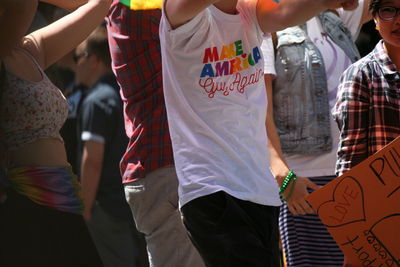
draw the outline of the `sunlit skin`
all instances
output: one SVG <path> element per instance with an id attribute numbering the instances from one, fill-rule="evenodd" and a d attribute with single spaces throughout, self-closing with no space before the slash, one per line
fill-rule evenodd
<path id="1" fill-rule="evenodd" d="M 36 65 L 17 47 L 22 47 L 31 54 L 42 69 L 46 69 L 76 47 L 97 25 L 101 23 L 111 4 L 111 0 L 72 0 L 68 1 L 60 0 L 0 0 L 0 25 L 13 25 L 13 27 L 3 27 L 0 31 L 0 59 L 4 64 L 7 70 L 22 79 L 36 83 L 42 79 L 42 75 Z M 6 164 L 13 167 L 24 166 L 69 166 L 64 144 L 59 138 L 39 138 L 16 149 L 8 151 Z M 38 2 L 45 2 L 67 10 L 77 10 L 69 15 L 63 17 L 56 22 L 29 34 L 38 42 L 27 41 L 24 36 L 35 14 Z M 0 161 L 6 161 L 0 156 Z"/>
<path id="2" fill-rule="evenodd" d="M 285 0 L 278 5 L 272 0 L 257 0 L 257 17 L 259 21 L 259 24 L 263 32 L 274 32 L 285 28 L 294 25 L 304 22 L 307 18 L 311 18 L 319 10 L 323 7 L 327 9 L 343 7 L 346 10 L 354 10 L 358 5 L 358 0 L 321 0 L 317 1 L 299 0 Z M 237 14 L 236 5 L 237 7 L 238 0 L 199 0 L 195 1 L 189 0 L 164 0 L 165 6 L 165 11 L 171 26 L 174 29 L 186 23 L 190 20 L 197 14 L 212 4 L 223 12 L 230 14 Z M 296 12 L 302 5 L 306 5 L 310 8 L 301 9 L 303 12 Z"/>
<path id="3" fill-rule="evenodd" d="M 400 15 L 398 12 L 397 15 L 393 20 L 382 20 L 377 13 L 374 17 L 374 20 L 381 36 L 384 41 L 384 45 L 387 52 L 392 61 L 394 62 L 398 70 L 400 69 Z M 400 8 L 400 1 L 396 0 L 386 0 L 381 2 L 381 7 L 391 6 L 390 7 Z"/>
<path id="4" fill-rule="evenodd" d="M 255 0 L 257 3 L 256 10 L 256 14 L 259 26 L 264 33 L 275 32 L 294 25 L 298 25 L 303 23 L 317 14 L 325 10 L 334 10 L 341 7 L 346 10 L 353 10 L 357 8 L 359 4 L 358 0 L 282 0 L 279 4 L 272 0 Z M 177 28 L 191 20 L 197 14 L 209 6 L 213 5 L 220 10 L 228 14 L 238 14 L 237 8 L 238 0 L 164 0 L 165 5 L 164 10 L 170 24 L 173 29 Z M 298 180 L 296 188 L 300 188 L 303 184 L 302 190 L 295 190 L 291 200 L 287 203 L 290 209 L 293 214 L 305 214 L 314 212 L 305 199 L 307 192 L 306 187 L 317 189 L 317 186 L 313 187 L 310 181 L 303 178 Z M 273 173 L 279 184 L 281 185 L 289 170 L 285 162 L 280 161 L 276 166 L 276 172 Z M 309 181 L 306 185 L 305 181 Z"/>

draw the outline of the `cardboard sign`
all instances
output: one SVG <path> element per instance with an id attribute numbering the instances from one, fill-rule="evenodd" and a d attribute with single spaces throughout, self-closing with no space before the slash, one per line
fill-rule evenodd
<path id="1" fill-rule="evenodd" d="M 400 267 L 400 136 L 376 153 L 350 170 L 318 190 L 309 195 L 307 199 L 344 253 L 348 263 L 355 267 L 361 266 L 376 267 L 396 266 Z"/>

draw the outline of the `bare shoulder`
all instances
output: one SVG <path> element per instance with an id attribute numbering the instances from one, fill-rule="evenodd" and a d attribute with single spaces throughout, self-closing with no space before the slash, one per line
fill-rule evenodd
<path id="1" fill-rule="evenodd" d="M 40 42 L 34 34 L 29 34 L 23 38 L 21 42 L 20 47 L 29 53 L 39 64 L 43 69 L 44 67 L 44 59 L 43 50 L 41 47 Z"/>

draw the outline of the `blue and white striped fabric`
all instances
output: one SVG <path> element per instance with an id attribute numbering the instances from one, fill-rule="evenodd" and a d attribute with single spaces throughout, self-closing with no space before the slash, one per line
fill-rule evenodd
<path id="1" fill-rule="evenodd" d="M 286 256 L 287 267 L 343 267 L 343 254 L 327 230 L 320 220 L 317 215 L 298 215 L 294 216 L 288 209 L 286 204 L 281 206 L 279 221 L 279 224 L 283 248 Z M 324 185 L 336 177 L 329 176 L 331 177 L 317 177 L 309 178 L 318 185 Z"/>

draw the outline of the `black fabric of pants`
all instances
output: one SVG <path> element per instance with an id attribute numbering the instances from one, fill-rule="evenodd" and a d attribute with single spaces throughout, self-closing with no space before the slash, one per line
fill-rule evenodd
<path id="1" fill-rule="evenodd" d="M 280 267 L 279 239 L 278 222 L 279 207 L 266 206 L 247 201 L 244 201 L 233 197 L 222 191 L 192 200 L 183 206 L 181 209 L 184 224 L 193 243 L 199 251 L 205 262 L 208 267 Z"/>
<path id="2" fill-rule="evenodd" d="M 103 266 L 97 251 L 90 236 L 86 225 L 82 216 L 75 214 L 63 212 L 39 205 L 27 198 L 12 191 L 8 193 L 8 197 L 5 203 L 0 205 L 0 266 L 5 267 L 23 267 L 27 266 L 54 267 L 99 267 Z"/>

